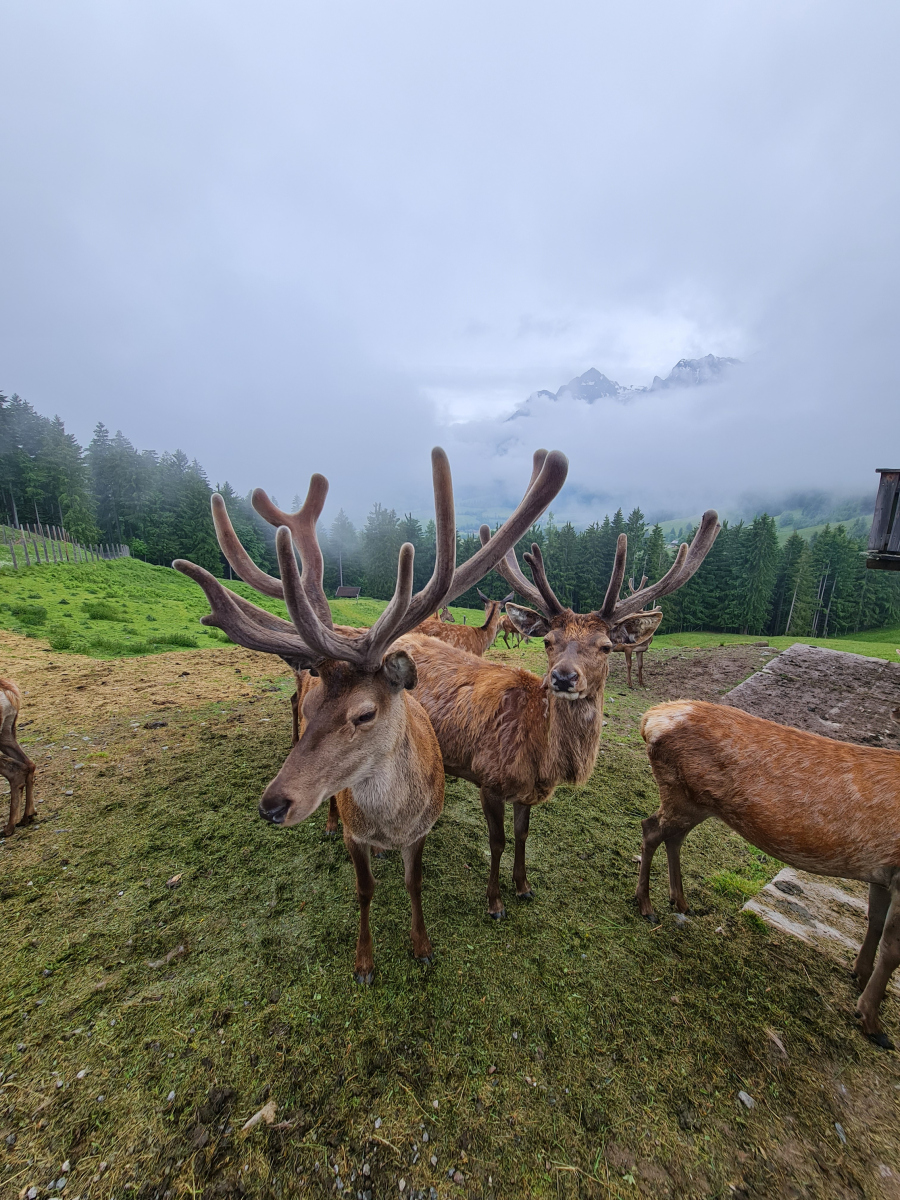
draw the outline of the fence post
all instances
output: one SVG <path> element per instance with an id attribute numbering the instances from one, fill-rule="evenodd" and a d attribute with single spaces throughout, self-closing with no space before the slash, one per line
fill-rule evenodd
<path id="1" fill-rule="evenodd" d="M 27 541 L 25 537 L 23 531 L 23 541 L 22 543 L 26 562 L 26 566 L 30 566 L 30 559 L 28 554 Z"/>

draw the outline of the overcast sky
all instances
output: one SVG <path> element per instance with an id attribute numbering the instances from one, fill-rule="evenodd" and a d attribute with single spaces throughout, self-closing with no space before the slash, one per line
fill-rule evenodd
<path id="1" fill-rule="evenodd" d="M 360 519 L 374 499 L 425 513 L 430 445 L 449 450 L 461 508 L 502 507 L 524 486 L 535 446 L 556 446 L 571 456 L 570 482 L 554 508 L 583 522 L 621 503 L 684 514 L 803 486 L 875 493 L 874 468 L 900 460 L 898 365 L 898 4 L 639 0 L 635 3 L 426 0 L 231 3 L 227 0 L 69 4 L 6 0 L 0 11 L 3 85 L 0 119 L 0 390 L 19 393 L 86 441 L 98 419 L 144 448 L 181 448 L 242 491 L 261 484 L 286 503 L 316 469 L 330 476 L 332 501 Z M 553 390 L 593 365 L 622 384 L 645 384 L 679 360 L 711 353 L 740 357 L 747 365 L 728 384 L 616 403 L 546 405 L 534 417 L 505 422 L 514 405 L 539 387 Z"/>

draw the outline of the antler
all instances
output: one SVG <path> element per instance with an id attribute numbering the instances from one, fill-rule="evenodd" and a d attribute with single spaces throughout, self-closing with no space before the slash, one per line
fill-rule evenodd
<path id="1" fill-rule="evenodd" d="M 209 573 L 182 559 L 172 564 L 204 588 L 213 611 L 203 622 L 223 628 L 233 640 L 249 648 L 278 654 L 296 667 L 310 666 L 326 658 L 342 659 L 369 671 L 377 668 L 388 645 L 416 626 L 430 612 L 466 590 L 491 569 L 499 556 L 518 539 L 559 491 L 567 473 L 567 459 L 558 452 L 535 454 L 535 468 L 525 498 L 500 530 L 495 544 L 476 553 L 459 571 L 455 571 L 456 539 L 452 485 L 449 464 L 442 448 L 432 450 L 436 537 L 435 568 L 429 583 L 416 595 L 412 596 L 414 548 L 406 542 L 400 550 L 395 595 L 374 625 L 363 634 L 352 638 L 335 632 L 322 585 L 322 558 L 315 531 L 327 491 L 327 480 L 314 474 L 305 504 L 296 514 L 282 513 L 259 488 L 253 494 L 254 508 L 271 523 L 279 522 L 275 540 L 282 580 L 269 576 L 253 564 L 235 533 L 221 497 L 214 497 L 213 513 L 220 544 L 229 562 L 245 580 L 266 594 L 284 598 L 293 625 L 266 612 L 229 591 Z M 294 553 L 295 544 L 300 553 L 302 577 Z"/>
<path id="2" fill-rule="evenodd" d="M 618 595 L 624 574 L 624 549 L 625 535 L 620 535 L 617 549 L 616 564 L 604 604 L 599 615 L 617 623 L 626 617 L 643 609 L 647 604 L 675 591 L 687 583 L 703 562 L 721 528 L 716 511 L 708 510 L 704 514 L 690 547 L 685 543 L 681 545 L 671 568 L 660 580 L 648 587 L 642 587 L 626 598 L 619 600 Z M 621 571 L 615 591 L 613 591 L 621 551 Z"/>
<path id="3" fill-rule="evenodd" d="M 482 549 L 456 570 L 447 602 L 451 602 L 483 578 L 492 569 L 496 569 L 518 591 L 517 583 L 505 574 L 502 561 L 505 555 L 511 554 L 516 543 L 545 510 L 562 488 L 568 472 L 568 459 L 559 451 L 548 451 L 541 449 L 534 453 L 532 475 L 522 501 L 492 537 L 487 526 L 482 526 L 480 532 Z"/>
<path id="4" fill-rule="evenodd" d="M 515 540 L 501 559 L 496 562 L 494 568 L 509 585 L 535 607 L 544 611 L 547 602 L 542 594 L 523 575 L 515 555 Z M 532 475 L 523 501 L 523 505 L 530 499 L 539 479 L 545 470 L 549 456 L 545 450 L 539 450 L 534 453 Z M 492 536 L 489 526 L 485 524 L 480 527 L 479 534 L 483 549 L 495 544 L 495 540 L 501 531 Z M 547 583 L 541 558 L 539 570 L 552 600 L 551 609 L 553 615 L 564 610 Z M 532 560 L 535 550 L 540 557 L 539 547 L 533 543 L 531 555 L 526 554 L 526 559 L 534 571 Z M 533 519 L 537 519 L 554 497 L 550 496 Z"/>
<path id="5" fill-rule="evenodd" d="M 303 506 L 294 513 L 284 512 L 275 506 L 263 489 L 256 488 L 251 497 L 254 508 L 267 521 L 276 527 L 287 526 L 301 554 L 304 574 L 304 587 L 318 616 L 329 628 L 333 628 L 333 620 L 322 585 L 323 561 L 316 534 L 316 524 L 321 514 L 328 491 L 328 481 L 320 474 L 314 474 L 311 478 L 307 496 Z M 264 572 L 254 563 L 236 535 L 223 499 L 219 494 L 214 494 L 212 501 L 212 515 L 220 547 L 227 560 L 242 580 L 263 594 L 284 600 L 283 582 Z"/>

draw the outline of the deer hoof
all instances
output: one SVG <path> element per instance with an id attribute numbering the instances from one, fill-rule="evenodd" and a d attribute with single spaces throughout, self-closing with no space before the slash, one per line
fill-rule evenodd
<path id="1" fill-rule="evenodd" d="M 373 982 L 374 976 L 374 971 L 369 971 L 368 973 L 354 972 L 354 982 L 370 987 Z"/>
<path id="2" fill-rule="evenodd" d="M 653 912 L 640 914 L 643 920 L 652 926 L 660 925 L 660 918 Z"/>
<path id="3" fill-rule="evenodd" d="M 15 832 L 15 826 L 8 825 L 0 831 L 0 836 L 7 838 L 12 837 Z"/>
<path id="4" fill-rule="evenodd" d="M 534 900 L 534 892 L 530 887 L 528 891 L 521 893 L 517 893 L 516 900 L 522 902 L 526 902 Z"/>
<path id="5" fill-rule="evenodd" d="M 433 961 L 433 954 L 428 954 L 430 955 L 416 956 L 415 960 L 418 964 L 425 965 L 432 965 Z"/>
<path id="6" fill-rule="evenodd" d="M 21 819 L 19 823 L 23 825 L 28 824 L 35 822 L 36 818 L 36 813 L 32 813 L 28 814 L 26 813 Z"/>
<path id="7" fill-rule="evenodd" d="M 878 1031 L 880 1032 L 867 1034 L 868 1039 L 882 1049 L 891 1051 L 895 1049 L 895 1045 L 884 1031 Z"/>
<path id="8" fill-rule="evenodd" d="M 489 911 L 488 916 L 495 920 L 500 920 L 505 919 L 507 914 L 505 908 L 502 908 L 497 911 Z"/>
<path id="9" fill-rule="evenodd" d="M 324 836 L 329 839 L 333 839 L 339 837 L 339 830 L 336 828 L 332 829 L 326 828 L 324 831 Z"/>

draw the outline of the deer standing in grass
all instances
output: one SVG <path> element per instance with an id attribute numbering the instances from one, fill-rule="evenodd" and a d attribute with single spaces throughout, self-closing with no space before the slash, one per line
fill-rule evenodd
<path id="1" fill-rule="evenodd" d="M 603 715 L 603 691 L 609 667 L 609 655 L 618 641 L 630 636 L 641 642 L 658 624 L 663 614 L 639 611 L 648 603 L 681 587 L 696 572 L 718 533 L 717 515 L 712 510 L 705 514 L 691 546 L 682 545 L 669 572 L 656 583 L 620 600 L 628 541 L 624 534 L 619 536 L 613 572 L 601 610 L 579 615 L 560 603 L 547 581 L 540 549 L 535 544 L 527 557 L 536 585 L 525 580 L 511 549 L 494 569 L 539 611 L 507 603 L 507 612 L 523 635 L 544 637 L 549 666 L 543 679 L 529 671 L 483 660 L 414 632 L 401 642 L 416 660 L 418 679 L 415 694 L 428 712 L 440 744 L 446 773 L 477 784 L 489 833 L 491 863 L 487 894 L 489 915 L 498 919 L 505 915 L 499 884 L 500 859 L 505 846 L 504 805 L 513 805 L 515 840 L 513 875 L 517 899 L 530 900 L 534 894 L 525 874 L 525 849 L 532 807 L 548 800 L 559 783 L 584 784 L 591 774 L 599 747 Z M 490 529 L 483 525 L 480 532 L 484 548 L 491 543 Z M 540 452 L 535 456 L 534 481 L 544 463 Z"/>
<path id="2" fill-rule="evenodd" d="M 519 630 L 513 623 L 510 617 L 504 612 L 500 622 L 498 636 L 502 636 L 507 649 L 510 647 L 510 640 L 512 637 L 515 648 L 519 646 L 523 640 L 523 636 Z M 524 641 L 530 641 L 530 638 L 525 636 Z"/>
<path id="3" fill-rule="evenodd" d="M 648 636 L 644 636 L 643 640 L 619 641 L 614 646 L 614 651 L 624 653 L 626 663 L 627 681 L 627 686 L 632 689 L 632 655 L 637 655 L 638 683 L 640 687 L 644 687 L 643 674 L 643 660 L 644 652 L 650 647 L 658 622 Z M 629 579 L 629 590 L 632 595 L 644 587 L 647 582 L 647 576 L 643 576 L 639 585 L 635 589 L 633 577 Z M 632 633 L 628 637 L 635 637 Z"/>
<path id="4" fill-rule="evenodd" d="M 34 781 L 36 765 L 26 754 L 18 742 L 16 734 L 17 722 L 21 704 L 21 694 L 15 683 L 0 677 L 0 775 L 10 783 L 10 809 L 8 822 L 0 833 L 4 837 L 12 837 L 18 824 L 31 822 L 35 818 Z M 25 805 L 23 815 L 18 816 L 23 787 L 25 791 Z"/>
<path id="5" fill-rule="evenodd" d="M 728 706 L 681 699 L 649 709 L 640 725 L 660 794 L 660 811 L 642 821 L 643 840 L 636 900 L 642 916 L 653 919 L 649 887 L 651 862 L 658 846 L 665 843 L 668 865 L 670 902 L 679 913 L 688 911 L 680 869 L 680 846 L 691 829 L 711 816 L 718 817 L 751 844 L 790 866 L 817 874 L 859 880 L 869 884 L 869 916 L 866 936 L 852 969 L 863 988 L 856 1009 L 864 1033 L 883 1048 L 893 1048 L 879 1021 L 879 1010 L 890 977 L 900 962 L 900 751 L 857 746 L 780 725 Z"/>
<path id="6" fill-rule="evenodd" d="M 470 626 L 445 623 L 442 619 L 430 618 L 420 624 L 415 631 L 440 640 L 481 657 L 493 643 L 500 629 L 503 606 L 515 596 L 512 592 L 502 600 L 492 600 L 478 589 L 477 590 L 485 608 L 485 620 L 482 626 Z"/>
<path id="7" fill-rule="evenodd" d="M 248 648 L 280 655 L 298 676 L 300 734 L 280 772 L 266 788 L 258 806 L 262 817 L 285 828 L 304 820 L 328 798 L 335 795 L 347 847 L 356 872 L 360 917 L 354 975 L 358 982 L 371 983 L 374 968 L 369 909 L 374 888 L 370 859 L 371 847 L 398 847 L 403 854 L 406 886 L 412 900 L 412 950 L 418 961 L 430 961 L 432 951 L 421 908 L 422 855 L 425 839 L 443 806 L 444 776 L 439 746 L 426 713 L 411 693 L 418 677 L 414 657 L 395 642 L 454 594 L 461 594 L 486 574 L 556 496 L 565 478 L 565 458 L 558 454 L 551 455 L 541 478 L 497 536 L 503 544 L 483 549 L 455 571 L 456 539 L 450 472 L 445 453 L 437 448 L 432 455 L 436 516 L 436 556 L 433 577 L 420 593 L 412 595 L 414 548 L 408 543 L 401 548 L 394 597 L 370 630 L 335 629 L 322 584 L 322 558 L 315 531 L 329 485 L 321 475 L 313 476 L 304 506 L 296 513 L 282 513 L 259 488 L 252 496 L 255 509 L 277 527 L 276 542 L 281 580 L 268 576 L 252 563 L 236 536 L 221 496 L 213 496 L 213 517 L 223 554 L 242 578 L 262 592 L 283 597 L 292 621 L 286 622 L 233 594 L 204 569 L 179 559 L 173 565 L 196 581 L 206 593 L 213 611 L 201 621 L 222 628 L 234 642 Z M 295 544 L 301 558 L 302 576 L 293 557 Z"/>

